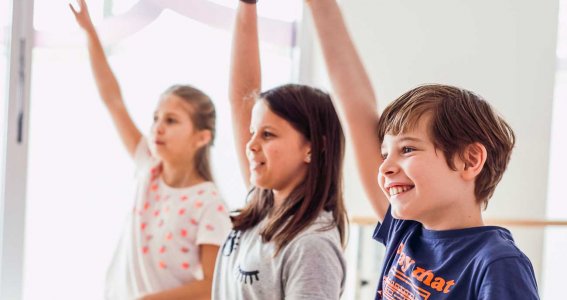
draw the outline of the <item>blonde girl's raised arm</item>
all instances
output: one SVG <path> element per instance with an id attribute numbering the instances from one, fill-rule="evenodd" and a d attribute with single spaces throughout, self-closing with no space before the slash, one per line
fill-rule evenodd
<path id="1" fill-rule="evenodd" d="M 229 90 L 229 98 L 231 106 L 232 117 L 235 142 L 242 176 L 248 188 L 249 184 L 250 169 L 246 155 L 246 144 L 250 138 L 250 123 L 251 113 L 255 98 L 261 87 L 261 75 L 259 51 L 256 4 L 240 1 L 238 5 L 232 43 Z"/>
<path id="2" fill-rule="evenodd" d="M 377 181 L 378 169 L 382 161 L 376 129 L 379 118 L 375 94 L 369 79 L 347 30 L 342 14 L 336 0 L 309 0 L 308 4 L 315 24 L 316 30 L 322 49 L 325 61 L 334 91 L 333 101 L 337 107 L 343 126 L 350 137 L 354 150 L 360 177 L 367 196 L 379 219 L 383 220 L 388 208 L 389 203 L 379 186 Z"/>
<path id="3" fill-rule="evenodd" d="M 109 111 L 121 138 L 129 154 L 133 157 L 135 152 L 136 147 L 142 135 L 130 117 L 123 101 L 119 85 L 116 78 L 111 69 L 106 57 L 99 38 L 90 17 L 87 6 L 84 0 L 78 0 L 79 9 L 77 11 L 70 3 L 69 5 L 79 25 L 85 32 L 87 36 L 90 61 L 91 68 L 97 85 L 98 91 L 105 105 Z"/>

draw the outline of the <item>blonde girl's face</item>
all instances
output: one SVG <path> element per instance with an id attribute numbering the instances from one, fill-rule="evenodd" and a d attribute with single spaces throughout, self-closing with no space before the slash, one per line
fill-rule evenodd
<path id="1" fill-rule="evenodd" d="M 197 150 L 208 142 L 203 139 L 202 131 L 196 130 L 191 119 L 192 111 L 192 106 L 184 100 L 176 95 L 171 94 L 163 97 L 159 103 L 154 115 L 154 119 L 151 131 L 151 141 L 152 149 L 156 156 L 165 161 L 172 162 L 181 162 L 191 160 Z"/>
<path id="2" fill-rule="evenodd" d="M 308 164 L 308 156 L 310 152 L 310 144 L 299 131 L 293 128 L 291 124 L 271 111 L 267 104 L 264 100 L 260 100 L 254 106 L 252 113 L 250 133 L 251 137 L 246 146 L 246 152 L 249 164 L 250 172 L 250 181 L 255 186 L 280 192 L 287 196 L 306 176 Z"/>

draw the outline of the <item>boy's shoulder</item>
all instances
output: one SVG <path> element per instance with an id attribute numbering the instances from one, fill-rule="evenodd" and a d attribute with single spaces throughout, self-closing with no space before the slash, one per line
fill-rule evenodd
<path id="1" fill-rule="evenodd" d="M 483 226 L 461 229 L 436 231 L 425 229 L 421 223 L 414 221 L 401 220 L 393 218 L 386 218 L 385 222 L 390 224 L 379 224 L 375 230 L 374 238 L 384 243 L 387 247 L 390 242 L 397 245 L 400 241 L 405 244 L 409 242 L 420 244 L 427 248 L 436 249 L 440 251 L 455 252 L 470 252 L 469 258 L 477 260 L 479 259 L 487 263 L 504 258 L 518 257 L 525 258 L 525 255 L 517 246 L 510 231 L 505 228 L 497 226 Z"/>
<path id="2" fill-rule="evenodd" d="M 419 238 L 424 242 L 424 246 L 429 246 L 434 249 L 441 251 L 446 255 L 454 254 L 463 258 L 473 264 L 480 269 L 485 269 L 495 262 L 507 259 L 512 259 L 515 261 L 521 261 L 528 260 L 527 256 L 519 249 L 515 242 L 511 233 L 508 229 L 497 226 L 481 226 L 477 227 L 453 230 L 437 231 L 432 231 L 422 228 L 420 234 L 414 235 L 414 239 Z M 418 230 L 420 224 L 413 227 Z"/>
<path id="3" fill-rule="evenodd" d="M 382 243 L 388 248 L 392 249 L 394 255 L 397 251 L 400 244 L 409 245 L 420 248 L 418 252 L 428 255 L 442 254 L 442 256 L 452 253 L 485 266 L 497 260 L 507 258 L 518 258 L 527 259 L 524 253 L 517 247 L 511 233 L 508 229 L 497 226 L 482 226 L 469 228 L 450 230 L 428 230 L 419 222 L 415 221 L 403 220 L 397 219 L 387 215 L 383 222 L 378 225 L 374 233 L 374 239 Z"/>
<path id="4" fill-rule="evenodd" d="M 525 254 L 519 249 L 514 240 L 510 231 L 504 228 L 496 226 L 481 226 L 483 227 L 471 228 L 473 235 L 462 234 L 463 240 L 469 240 L 465 244 L 470 250 L 476 252 L 475 258 L 486 267 L 495 262 L 503 259 L 516 258 L 522 260 L 529 260 Z"/>

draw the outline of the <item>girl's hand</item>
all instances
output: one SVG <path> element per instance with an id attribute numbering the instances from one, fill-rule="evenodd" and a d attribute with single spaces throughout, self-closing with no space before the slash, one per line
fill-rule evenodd
<path id="1" fill-rule="evenodd" d="M 92 29 L 95 27 L 94 26 L 91 20 L 86 3 L 84 0 L 77 0 L 77 3 L 79 7 L 79 10 L 76 10 L 73 5 L 69 2 L 69 6 L 76 19 L 76 20 L 80 27 L 87 31 Z"/>

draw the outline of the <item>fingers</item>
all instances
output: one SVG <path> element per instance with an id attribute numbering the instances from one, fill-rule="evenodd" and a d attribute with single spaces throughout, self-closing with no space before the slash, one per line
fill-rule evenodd
<path id="1" fill-rule="evenodd" d="M 75 16 L 76 18 L 78 13 L 78 12 L 71 3 L 68 3 L 69 6 L 72 12 Z"/>
<path id="2" fill-rule="evenodd" d="M 83 0 L 76 0 L 76 3 L 78 7 L 78 9 L 76 9 L 74 5 L 71 3 L 68 4 L 75 16 L 77 16 L 81 13 L 86 14 L 88 14 L 88 9 L 85 1 Z"/>
<path id="3" fill-rule="evenodd" d="M 77 0 L 78 5 L 79 4 L 81 11 L 87 12 L 88 10 L 86 2 L 83 0 Z"/>

